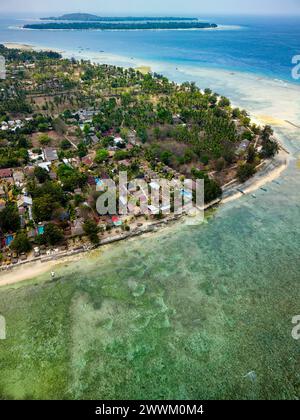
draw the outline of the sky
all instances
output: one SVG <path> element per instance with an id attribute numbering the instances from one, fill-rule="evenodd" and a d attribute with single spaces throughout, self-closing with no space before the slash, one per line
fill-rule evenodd
<path id="1" fill-rule="evenodd" d="M 281 14 L 300 15 L 300 0 L 152 0 L 150 1 L 136 0 L 36 0 L 0 0 L 0 14 L 17 13 L 23 13 L 37 15 L 52 13 L 54 15 L 58 15 L 63 12 L 85 12 L 96 13 L 100 15 L 117 15 L 122 16 L 127 15 L 166 15 L 170 16 L 175 15 L 193 15 L 200 16 L 228 14 L 269 15 L 274 14 L 279 15 Z"/>

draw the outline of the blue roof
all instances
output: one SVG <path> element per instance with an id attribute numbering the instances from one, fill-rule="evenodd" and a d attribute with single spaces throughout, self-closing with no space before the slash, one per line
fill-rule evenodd
<path id="1" fill-rule="evenodd" d="M 10 235 L 5 238 L 5 242 L 6 246 L 8 246 L 13 242 L 14 238 L 14 236 L 12 235 Z"/>

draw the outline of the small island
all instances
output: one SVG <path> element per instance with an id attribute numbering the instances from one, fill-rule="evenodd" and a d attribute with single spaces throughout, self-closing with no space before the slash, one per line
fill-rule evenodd
<path id="1" fill-rule="evenodd" d="M 49 23 L 27 24 L 22 27 L 25 29 L 50 30 L 56 29 L 61 30 L 167 30 L 190 29 L 204 29 L 217 28 L 216 23 L 201 22 L 196 18 L 174 17 L 104 17 L 83 13 L 74 13 L 55 17 L 42 18 L 41 21 L 47 21 Z"/>

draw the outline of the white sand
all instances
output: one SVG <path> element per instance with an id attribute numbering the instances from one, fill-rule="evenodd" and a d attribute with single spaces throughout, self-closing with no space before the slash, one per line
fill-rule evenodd
<path id="1" fill-rule="evenodd" d="M 17 49 L 25 51 L 31 51 L 33 50 L 33 46 L 25 44 L 9 42 L 3 44 L 6 48 L 11 49 Z"/>
<path id="2" fill-rule="evenodd" d="M 55 51 L 62 54 L 65 52 L 63 51 L 58 49 L 54 49 L 49 47 L 40 46 L 36 46 L 29 44 L 16 43 L 12 42 L 6 42 L 8 43 L 3 43 L 4 46 L 9 49 L 18 49 L 24 51 L 34 51 L 32 50 L 39 51 Z"/>
<path id="3" fill-rule="evenodd" d="M 246 187 L 240 186 L 244 193 L 238 192 L 237 193 L 225 198 L 221 201 L 221 205 L 227 203 L 237 199 L 245 195 L 253 193 L 267 184 L 279 178 L 280 176 L 286 169 L 288 167 L 289 155 L 283 151 L 281 151 L 277 158 L 282 163 L 262 177 L 258 172 L 250 181 L 250 185 Z"/>
<path id="4" fill-rule="evenodd" d="M 54 268 L 53 267 L 59 263 L 59 261 L 52 261 L 45 263 L 37 262 L 29 263 L 26 265 L 18 266 L 7 271 L 0 271 L 0 287 L 10 285 L 24 281 L 29 280 L 46 273 L 47 272 Z"/>

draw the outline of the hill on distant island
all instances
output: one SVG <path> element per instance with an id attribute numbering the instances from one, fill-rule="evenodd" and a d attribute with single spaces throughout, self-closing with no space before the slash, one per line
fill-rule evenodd
<path id="1" fill-rule="evenodd" d="M 65 14 L 61 16 L 57 17 L 49 17 L 41 18 L 41 20 L 62 21 L 79 21 L 83 22 L 94 21 L 117 21 L 121 22 L 126 21 L 180 21 L 194 21 L 199 19 L 191 17 L 131 17 L 104 17 L 86 13 L 72 13 L 70 14 Z"/>
<path id="2" fill-rule="evenodd" d="M 51 17 L 41 18 L 41 20 L 76 20 L 85 21 L 98 20 L 99 18 L 100 17 L 92 14 L 84 13 L 73 13 L 71 14 L 65 14 L 61 16 L 57 17 Z"/>

